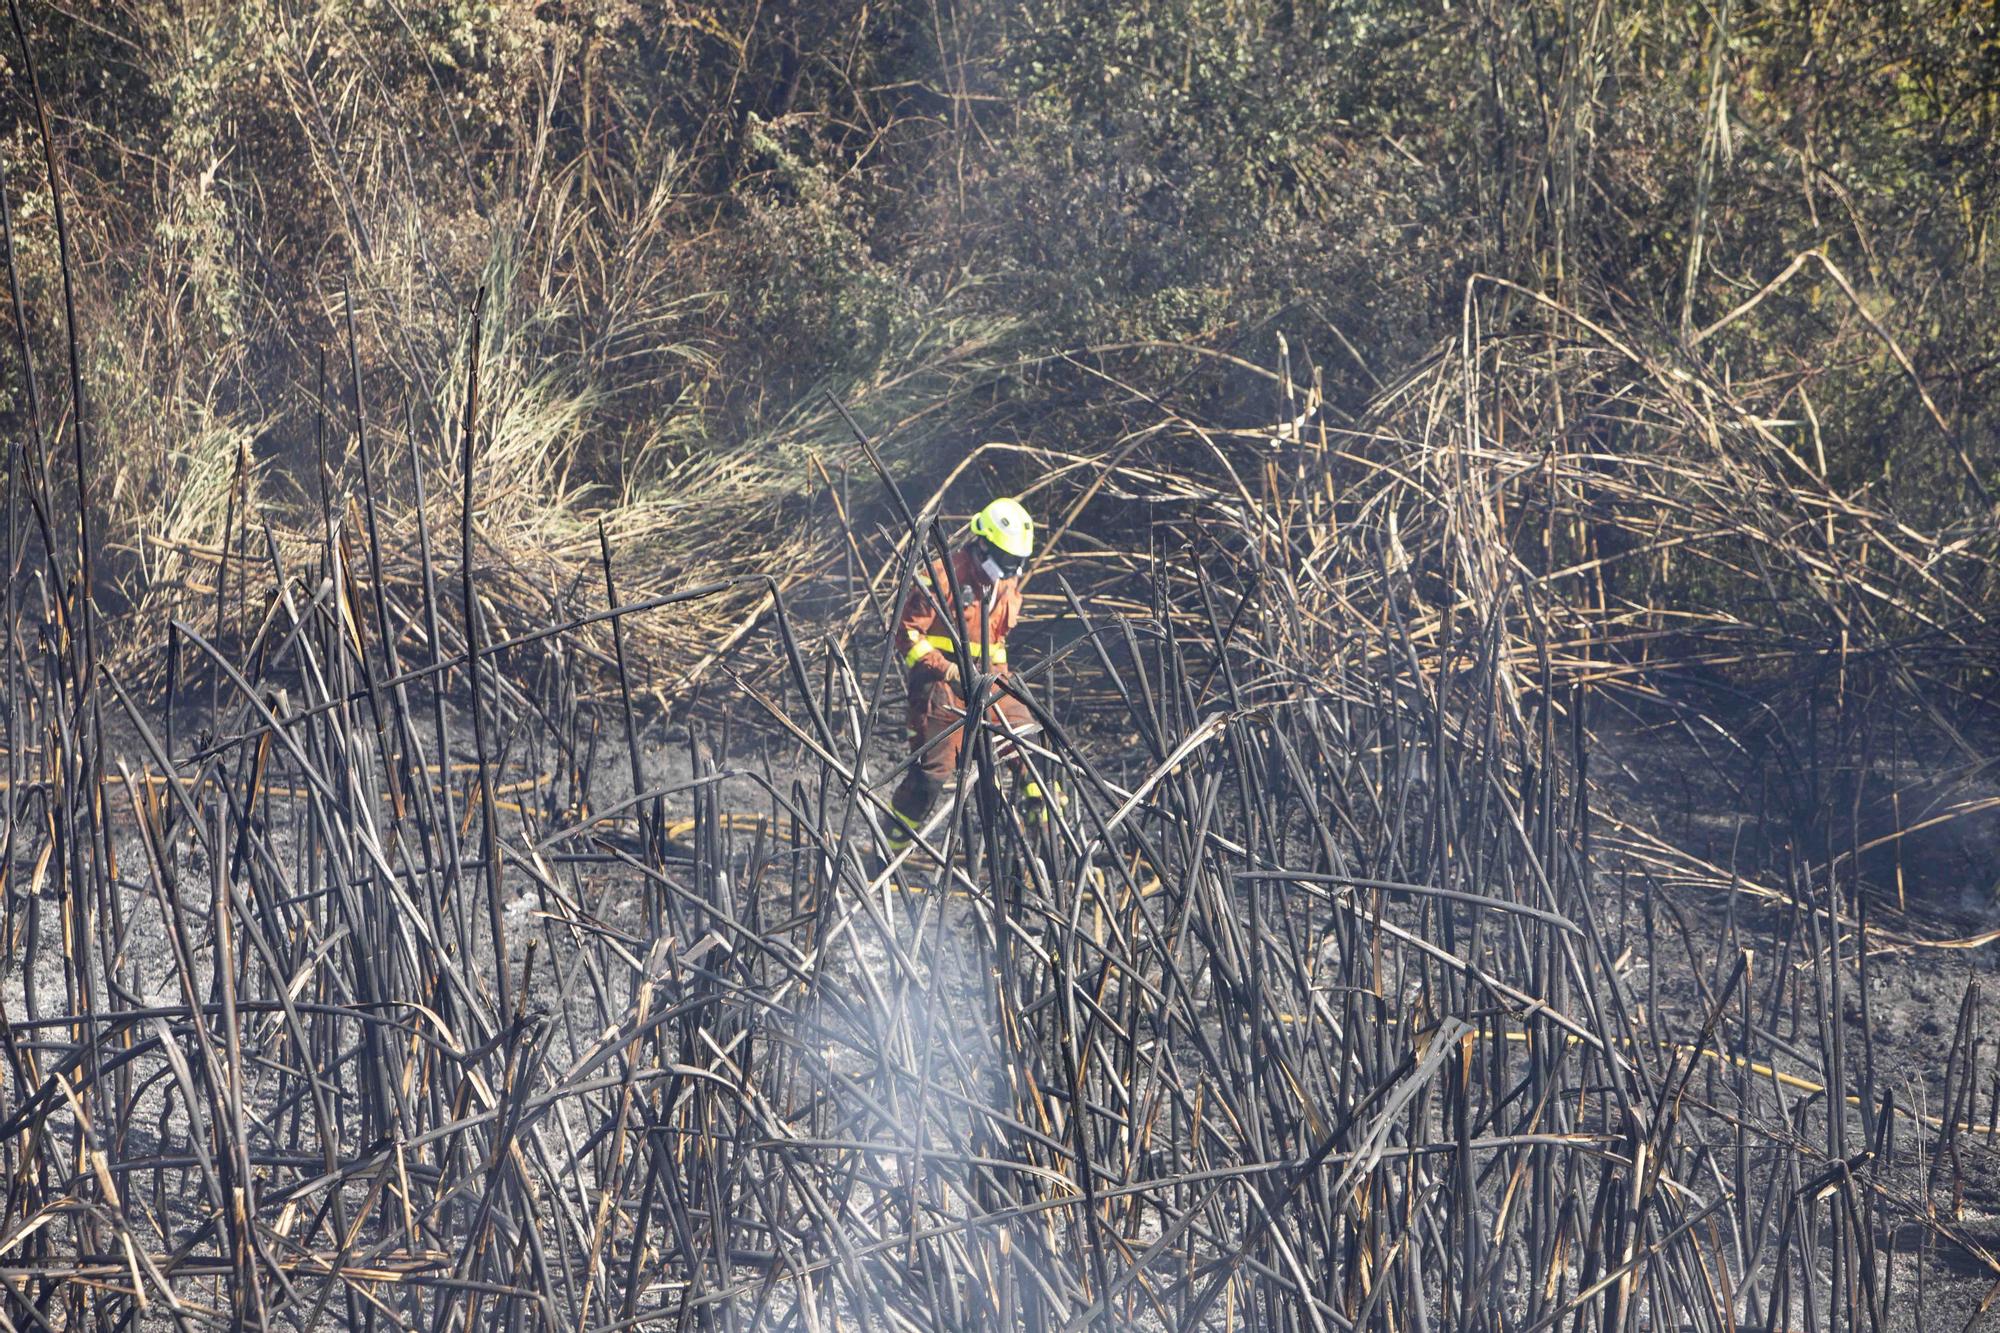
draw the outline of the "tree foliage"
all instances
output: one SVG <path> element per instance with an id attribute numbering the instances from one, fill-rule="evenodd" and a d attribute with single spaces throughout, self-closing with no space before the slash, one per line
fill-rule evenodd
<path id="1" fill-rule="evenodd" d="M 493 344 L 521 393 L 565 400 L 561 502 L 589 509 L 661 492 L 690 458 L 743 449 L 794 479 L 800 450 L 833 437 L 819 390 L 838 388 L 922 471 L 992 433 L 1059 443 L 1116 427 L 1125 399 L 1110 383 L 1142 360 L 1195 411 L 1245 389 L 1173 345 L 1263 349 L 1282 331 L 1323 371 L 1333 401 L 1356 412 L 1384 381 L 1460 331 L 1469 276 L 1494 273 L 1669 344 L 1690 339 L 1813 248 L 1853 281 L 1853 296 L 1810 264 L 1704 345 L 1715 366 L 1846 486 L 1891 486 L 1946 515 L 1994 485 L 2000 305 L 1993 300 L 2000 19 L 1985 0 L 1669 3 L 1665 0 L 1388 0 L 1356 5 L 1277 0 L 447 0 L 112 0 L 24 4 L 77 221 L 94 427 L 118 479 L 103 489 L 120 541 L 139 551 L 148 498 L 250 442 L 269 499 L 308 498 L 322 350 L 339 366 L 346 301 L 356 304 L 366 394 L 386 433 L 443 439 L 472 293 L 492 289 Z M 9 42 L 1 151 L 34 333 L 55 328 L 58 290 L 48 196 L 18 49 Z M 223 492 L 212 486 L 175 536 L 212 539 Z"/>

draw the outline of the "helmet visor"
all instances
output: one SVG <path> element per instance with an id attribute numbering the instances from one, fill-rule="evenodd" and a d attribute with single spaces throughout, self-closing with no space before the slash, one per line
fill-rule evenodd
<path id="1" fill-rule="evenodd" d="M 1019 576 L 1026 564 L 1025 559 L 1008 553 L 992 542 L 982 537 L 977 539 L 976 553 L 981 562 L 991 570 L 997 570 L 1002 578 L 1014 578 Z"/>

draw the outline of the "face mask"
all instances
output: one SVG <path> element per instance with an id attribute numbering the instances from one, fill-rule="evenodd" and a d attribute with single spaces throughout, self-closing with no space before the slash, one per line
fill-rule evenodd
<path id="1" fill-rule="evenodd" d="M 996 583 L 1006 577 L 1000 566 L 989 556 L 982 555 L 980 559 L 980 567 L 989 583 Z"/>

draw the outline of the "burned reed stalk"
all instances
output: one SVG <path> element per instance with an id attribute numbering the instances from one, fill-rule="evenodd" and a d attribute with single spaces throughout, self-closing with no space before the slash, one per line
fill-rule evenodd
<path id="1" fill-rule="evenodd" d="M 481 613 L 475 589 L 474 499 L 475 493 L 475 453 L 479 407 L 479 374 L 485 294 L 483 288 L 474 303 L 468 340 L 460 461 L 462 480 L 460 548 L 461 600 L 466 651 L 466 672 L 481 814 L 481 852 L 500 1014 L 505 1018 L 514 1014 L 513 991 L 504 926 L 497 819 L 490 772 L 485 698 L 480 675 L 480 635 Z"/>

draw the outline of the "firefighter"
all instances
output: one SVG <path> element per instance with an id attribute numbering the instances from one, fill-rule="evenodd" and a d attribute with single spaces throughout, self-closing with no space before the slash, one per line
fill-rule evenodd
<path id="1" fill-rule="evenodd" d="M 951 554 L 949 562 L 935 562 L 921 572 L 901 608 L 898 632 L 907 672 L 909 740 L 914 760 L 892 797 L 895 816 L 887 832 L 892 855 L 907 846 L 945 788 L 955 780 L 965 735 L 966 696 L 975 666 L 960 659 L 945 616 L 954 596 L 959 630 L 968 654 L 986 653 L 985 670 L 1003 679 L 1008 673 L 1006 640 L 1021 610 L 1020 574 L 1034 547 L 1034 522 L 1016 498 L 993 500 L 970 521 L 970 539 Z M 987 713 L 988 720 L 1021 735 L 1036 728 L 1025 706 L 1013 696 L 994 690 Z M 1046 807 L 1040 787 L 1024 774 L 1017 788 L 1029 820 L 1045 819 Z"/>

